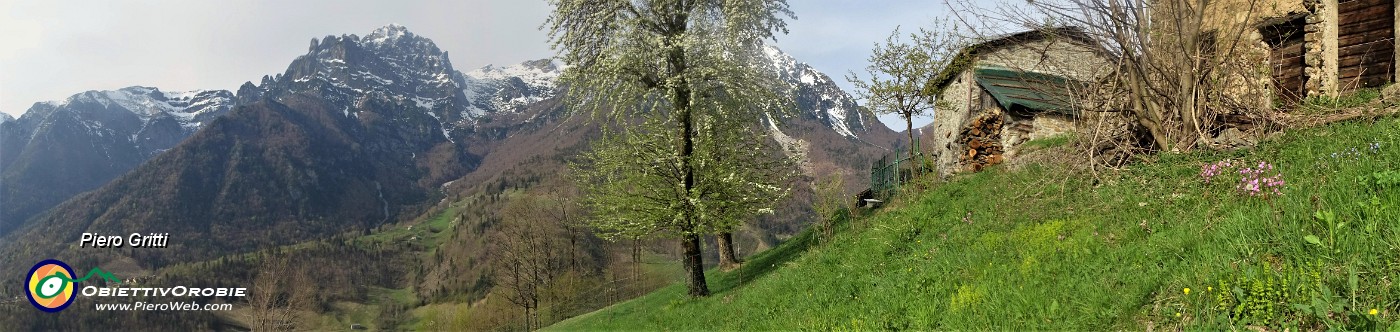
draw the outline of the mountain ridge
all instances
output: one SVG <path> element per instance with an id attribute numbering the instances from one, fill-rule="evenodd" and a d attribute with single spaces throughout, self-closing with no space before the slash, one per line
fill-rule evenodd
<path id="1" fill-rule="evenodd" d="M 30 217 L 80 192 L 95 188 L 153 156 L 172 147 L 196 131 L 203 124 L 228 112 L 231 107 L 233 94 L 222 90 L 200 90 L 181 92 L 164 92 L 155 88 L 135 86 L 114 90 L 93 90 L 75 94 L 62 101 L 38 102 L 19 118 L 0 121 L 0 235 L 5 233 Z"/>
<path id="2" fill-rule="evenodd" d="M 471 187 L 498 193 L 506 187 L 482 188 L 483 184 L 516 176 L 535 177 L 529 183 L 560 181 L 567 155 L 587 146 L 594 126 L 567 112 L 556 80 L 562 67 L 548 58 L 461 72 L 452 67 L 449 57 L 429 40 L 398 26 L 385 26 L 362 38 L 352 34 L 313 39 L 306 54 L 296 57 L 283 73 L 264 76 L 259 83 L 245 82 L 232 97 L 234 107 L 224 115 L 203 123 L 196 133 L 95 190 L 75 196 L 9 234 L 0 249 L 0 266 L 17 266 L 36 256 L 65 257 L 98 265 L 115 260 L 132 260 L 151 268 L 320 238 L 348 230 L 364 230 L 413 217 Z M 833 172 L 847 176 L 858 186 L 869 158 L 898 141 L 898 135 L 880 125 L 823 74 L 793 61 L 774 64 L 790 74 L 785 78 L 801 110 L 772 126 L 792 139 L 806 142 L 813 176 Z M 171 232 L 171 250 L 130 252 L 79 251 L 64 245 L 81 232 L 119 233 L 137 230 Z M 790 234 L 801 227 L 801 216 L 810 214 L 795 199 L 786 208 L 793 212 L 777 222 L 764 222 L 765 233 L 752 235 L 749 248 L 772 243 L 772 234 Z M 25 246 L 16 246 L 18 237 L 27 239 Z"/>

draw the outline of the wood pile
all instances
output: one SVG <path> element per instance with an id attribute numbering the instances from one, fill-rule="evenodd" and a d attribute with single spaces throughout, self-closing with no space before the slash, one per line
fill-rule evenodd
<path id="1" fill-rule="evenodd" d="M 967 171 L 977 172 L 988 166 L 999 164 L 1004 160 L 1003 156 L 1004 150 L 1001 144 L 1001 136 L 1003 121 L 1001 114 L 992 113 L 984 115 L 974 119 L 959 132 L 957 142 L 966 148 L 959 160 Z"/>

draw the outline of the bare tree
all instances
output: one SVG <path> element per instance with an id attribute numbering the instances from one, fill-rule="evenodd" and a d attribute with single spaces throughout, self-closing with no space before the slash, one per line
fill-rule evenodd
<path id="1" fill-rule="evenodd" d="M 492 237 L 493 282 L 504 291 L 502 295 L 509 301 L 522 309 L 527 330 L 541 327 L 539 310 L 544 290 L 565 268 L 569 259 L 562 254 L 565 244 L 563 240 L 562 228 L 549 216 L 553 213 L 544 199 L 528 195 L 512 199 L 501 212 L 503 221 Z"/>
<path id="2" fill-rule="evenodd" d="M 251 308 L 251 329 L 257 331 L 296 330 L 297 314 L 299 310 L 307 310 L 314 301 L 316 289 L 304 269 L 290 269 L 291 264 L 285 259 L 277 260 L 268 258 L 263 261 L 256 277 L 248 300 Z"/>

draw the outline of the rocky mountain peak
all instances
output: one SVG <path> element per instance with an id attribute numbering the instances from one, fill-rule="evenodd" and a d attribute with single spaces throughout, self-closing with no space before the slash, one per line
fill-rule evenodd
<path id="1" fill-rule="evenodd" d="M 853 98 L 838 86 L 830 77 L 807 64 L 800 62 L 774 45 L 764 45 L 763 53 L 781 80 L 785 81 L 795 90 L 793 95 L 799 109 L 809 110 L 800 116 L 814 117 L 843 136 L 850 138 L 856 138 L 862 133 L 869 131 L 876 126 L 882 126 L 872 114 L 860 108 Z"/>
<path id="2" fill-rule="evenodd" d="M 442 52 L 431 40 L 414 34 L 402 25 L 391 24 L 376 29 L 363 38 L 353 35 L 327 36 L 320 40 L 312 39 L 308 52 L 294 60 L 283 74 L 270 78 L 265 76 L 260 84 L 253 86 L 251 81 L 239 88 L 239 100 L 244 103 L 263 98 L 281 99 L 293 94 L 309 94 L 318 96 L 342 109 L 346 109 L 345 116 L 352 116 L 357 105 L 366 98 L 383 100 L 393 104 L 406 104 L 421 110 L 444 124 L 457 120 L 455 115 L 462 112 L 453 109 L 465 103 L 460 82 L 456 79 L 458 73 L 453 67 L 446 52 Z"/>
<path id="3" fill-rule="evenodd" d="M 374 30 L 369 34 L 364 37 L 363 42 L 368 45 L 374 45 L 378 46 L 385 45 L 393 45 L 402 40 L 409 40 L 421 38 L 409 31 L 405 26 L 395 23 L 394 22 Z"/>
<path id="4" fill-rule="evenodd" d="M 520 64 L 524 67 L 545 72 L 558 72 L 560 68 L 553 59 L 548 58 L 542 59 L 525 61 Z"/>

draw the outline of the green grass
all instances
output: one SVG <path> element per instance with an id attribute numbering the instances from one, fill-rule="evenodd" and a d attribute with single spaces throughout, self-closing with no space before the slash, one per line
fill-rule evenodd
<path id="1" fill-rule="evenodd" d="M 1013 172 L 1000 167 L 954 179 L 921 193 L 905 195 L 870 216 L 853 221 L 826 244 L 814 244 L 809 232 L 754 258 L 738 271 L 708 273 L 713 296 L 689 299 L 680 284 L 637 299 L 555 324 L 557 330 L 740 330 L 945 329 L 1042 330 L 1243 329 L 1256 325 L 1273 330 L 1363 329 L 1387 326 L 1400 314 L 1400 242 L 1400 175 L 1400 121 L 1392 118 L 1374 122 L 1352 122 L 1293 132 L 1250 151 L 1162 154 L 1120 172 L 1102 174 L 1097 180 L 1086 172 L 1034 165 Z M 1265 198 L 1240 195 L 1234 187 L 1239 173 L 1224 174 L 1208 185 L 1199 177 L 1202 165 L 1225 159 L 1272 163 L 1287 183 L 1281 196 Z"/>
<path id="2" fill-rule="evenodd" d="M 383 227 L 380 231 L 364 236 L 355 237 L 355 243 L 363 247 L 382 246 L 400 242 L 415 242 L 428 249 L 427 255 L 431 255 L 443 240 L 447 239 L 452 234 L 453 220 L 458 216 L 456 207 L 449 207 L 431 218 L 415 225 L 391 225 Z"/>
<path id="3" fill-rule="evenodd" d="M 371 286 L 367 288 L 369 299 L 364 303 L 345 301 L 340 301 L 330 304 L 330 310 L 315 316 L 313 329 L 320 330 L 333 330 L 346 329 L 354 324 L 358 324 L 374 330 L 385 330 L 393 327 L 377 326 L 385 306 L 393 306 L 399 308 L 410 308 L 418 301 L 410 289 L 393 289 Z"/>
<path id="4" fill-rule="evenodd" d="M 1375 88 L 1361 88 L 1342 96 L 1334 97 L 1323 95 L 1310 96 L 1302 101 L 1301 110 L 1305 113 L 1313 114 L 1330 112 L 1340 108 L 1348 108 L 1362 106 L 1367 104 L 1381 97 L 1382 86 Z"/>

